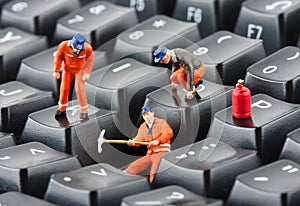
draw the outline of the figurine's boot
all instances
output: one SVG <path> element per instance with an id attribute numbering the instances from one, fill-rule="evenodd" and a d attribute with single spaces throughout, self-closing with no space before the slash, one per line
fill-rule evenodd
<path id="1" fill-rule="evenodd" d="M 84 120 L 88 120 L 88 105 L 84 106 L 80 106 L 80 119 Z"/>

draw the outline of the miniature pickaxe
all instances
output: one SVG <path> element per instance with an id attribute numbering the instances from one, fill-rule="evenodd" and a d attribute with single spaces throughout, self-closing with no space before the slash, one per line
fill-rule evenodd
<path id="1" fill-rule="evenodd" d="M 105 130 L 103 129 L 100 134 L 98 138 L 98 153 L 101 153 L 102 151 L 102 144 L 105 143 L 124 144 L 127 144 L 128 142 L 128 140 L 122 140 L 106 139 L 104 138 Z M 143 142 L 137 141 L 139 142 L 135 142 L 135 144 L 142 145 L 147 145 L 145 146 L 149 145 L 149 142 Z"/>

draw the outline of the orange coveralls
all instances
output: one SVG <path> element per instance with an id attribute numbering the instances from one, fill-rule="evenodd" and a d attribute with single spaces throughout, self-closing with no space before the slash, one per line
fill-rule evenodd
<path id="1" fill-rule="evenodd" d="M 151 166 L 149 180 L 151 184 L 152 182 L 163 154 L 165 154 L 171 150 L 170 144 L 170 140 L 173 136 L 173 131 L 167 122 L 163 119 L 155 118 L 152 127 L 152 133 L 148 134 L 149 130 L 145 122 L 139 128 L 137 136 L 133 139 L 136 141 L 150 142 L 154 140 L 159 140 L 159 145 L 152 147 L 148 147 L 148 150 L 146 156 L 140 158 L 130 164 L 125 170 L 128 174 L 136 174 L 146 169 Z"/>
<path id="2" fill-rule="evenodd" d="M 80 108 L 80 113 L 88 113 L 88 104 L 85 90 L 84 86 L 85 82 L 82 78 L 85 73 L 90 74 L 92 70 L 92 67 L 94 62 L 93 51 L 91 45 L 85 42 L 84 47 L 85 49 L 81 51 L 78 55 L 74 53 L 72 49 L 70 44 L 72 40 L 68 40 L 60 43 L 55 56 L 54 61 L 54 72 L 59 72 L 61 68 L 63 61 L 64 63 L 64 68 L 62 72 L 61 84 L 60 89 L 59 106 L 58 110 L 65 111 L 67 107 L 68 101 L 68 97 L 70 89 L 70 84 L 73 76 L 75 76 L 75 90 Z"/>

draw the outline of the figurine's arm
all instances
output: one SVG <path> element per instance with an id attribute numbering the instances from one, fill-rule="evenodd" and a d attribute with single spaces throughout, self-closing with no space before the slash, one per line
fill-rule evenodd
<path id="1" fill-rule="evenodd" d="M 186 69 L 187 83 L 187 91 L 192 91 L 193 89 L 194 81 L 194 77 L 193 66 L 189 63 L 190 64 L 186 64 L 186 68 L 184 69 Z"/>
<path id="2" fill-rule="evenodd" d="M 58 47 L 57 51 L 54 57 L 54 65 L 53 63 L 54 69 L 53 76 L 57 79 L 61 78 L 60 77 L 60 72 L 59 74 L 62 65 L 63 59 L 63 51 L 64 43 L 61 43 Z"/>
<path id="3" fill-rule="evenodd" d="M 160 142 L 158 143 L 165 143 L 169 141 L 173 136 L 173 131 L 169 124 L 165 121 L 164 120 L 164 125 L 163 130 L 159 137 L 156 139 Z"/>
<path id="4" fill-rule="evenodd" d="M 93 66 L 94 62 L 94 57 L 92 47 L 88 44 L 86 45 L 87 53 L 87 57 L 86 62 L 83 69 L 84 70 L 83 81 L 85 81 L 89 79 L 90 75 L 90 74 L 92 71 Z"/>

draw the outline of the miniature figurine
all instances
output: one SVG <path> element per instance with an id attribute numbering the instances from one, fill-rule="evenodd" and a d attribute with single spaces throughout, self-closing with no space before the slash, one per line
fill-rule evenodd
<path id="1" fill-rule="evenodd" d="M 164 64 L 168 64 L 172 59 L 172 74 L 170 77 L 172 84 L 172 88 L 176 88 L 179 83 L 186 93 L 186 97 L 189 99 L 193 99 L 193 94 L 197 93 L 197 87 L 202 83 L 202 79 L 201 79 L 205 72 L 205 67 L 199 58 L 195 56 L 183 49 L 179 48 L 174 49 L 170 50 L 163 46 L 161 46 L 153 52 L 154 58 L 154 62 L 159 62 Z"/>
<path id="2" fill-rule="evenodd" d="M 245 80 L 239 79 L 237 83 L 235 88 L 232 93 L 232 113 L 233 117 L 240 119 L 242 119 L 247 118 L 251 116 L 251 93 L 250 91 L 247 87 L 243 86 Z"/>
<path id="3" fill-rule="evenodd" d="M 64 64 L 62 74 L 61 86 L 60 87 L 59 106 L 57 111 L 55 115 L 56 118 L 65 117 L 68 103 L 68 97 L 70 89 L 70 85 L 73 75 L 75 78 L 75 90 L 80 108 L 80 119 L 84 120 L 88 119 L 88 104 L 86 96 L 85 87 L 85 81 L 89 79 L 93 64 L 94 63 L 93 50 L 90 44 L 86 43 L 84 37 L 80 34 L 75 34 L 71 40 L 64 41 L 59 44 L 54 60 L 54 70 L 53 74 L 54 78 L 59 79 L 61 74 L 59 73 L 63 62 Z"/>
<path id="4" fill-rule="evenodd" d="M 171 150 L 170 140 L 173 136 L 173 130 L 166 121 L 167 120 L 156 118 L 154 115 L 154 111 L 149 107 L 143 107 L 141 113 L 143 118 L 145 122 L 141 124 L 139 128 L 138 133 L 135 138 L 129 140 L 127 144 L 130 146 L 138 146 L 140 145 L 135 143 L 140 141 L 144 142 L 148 142 L 148 150 L 146 156 L 140 158 L 130 164 L 124 171 L 130 174 L 136 174 L 146 169 L 151 166 L 149 180 L 150 183 L 152 183 L 156 173 L 158 166 L 163 155 Z"/>

